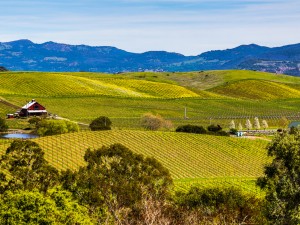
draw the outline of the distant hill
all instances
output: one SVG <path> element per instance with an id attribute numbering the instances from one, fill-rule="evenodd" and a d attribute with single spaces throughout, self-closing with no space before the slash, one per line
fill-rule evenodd
<path id="1" fill-rule="evenodd" d="M 232 49 L 212 51 L 206 52 L 196 56 L 185 56 L 181 54 L 162 51 L 151 51 L 139 54 L 137 53 L 131 53 L 114 47 L 106 46 L 98 46 L 94 47 L 85 45 L 71 45 L 52 42 L 48 42 L 41 44 L 36 44 L 28 40 L 19 40 L 10 42 L 0 42 L 0 48 L 1 60 L 0 64 L 13 71 L 84 71 L 113 73 L 135 71 L 189 71 L 208 70 L 239 69 L 256 70 L 277 73 L 282 73 L 291 75 L 300 76 L 300 44 L 291 45 L 273 48 L 265 47 L 253 44 L 240 46 Z"/>
<path id="2" fill-rule="evenodd" d="M 0 67 L 0 72 L 8 71 L 5 67 L 1 66 Z"/>

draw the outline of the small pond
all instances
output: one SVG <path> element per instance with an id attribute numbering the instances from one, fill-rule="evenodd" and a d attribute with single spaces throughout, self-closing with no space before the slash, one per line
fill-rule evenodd
<path id="1" fill-rule="evenodd" d="M 30 139 L 40 137 L 37 135 L 32 134 L 18 133 L 8 133 L 10 134 L 6 134 L 0 135 L 0 138 L 13 139 Z"/>

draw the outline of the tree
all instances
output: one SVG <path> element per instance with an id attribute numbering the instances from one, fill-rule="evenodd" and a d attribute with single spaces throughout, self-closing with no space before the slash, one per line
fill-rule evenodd
<path id="1" fill-rule="evenodd" d="M 289 122 L 287 118 L 285 117 L 281 117 L 279 121 L 279 124 L 280 128 L 284 128 L 282 129 L 286 128 Z"/>
<path id="2" fill-rule="evenodd" d="M 45 119 L 38 122 L 37 127 L 37 134 L 41 136 L 45 136 L 61 134 L 74 132 L 78 132 L 79 131 L 79 127 L 78 124 L 75 123 L 70 121 L 62 120 L 45 120 Z"/>
<path id="3" fill-rule="evenodd" d="M 254 120 L 254 127 L 256 130 L 260 129 L 260 123 L 258 117 L 255 117 Z"/>
<path id="4" fill-rule="evenodd" d="M 199 220 L 192 224 L 267 224 L 261 210 L 262 200 L 253 194 L 245 194 L 240 189 L 233 187 L 225 187 L 201 188 L 196 186 L 192 186 L 186 191 L 180 191 L 176 192 L 173 199 L 174 199 L 175 204 L 181 208 L 183 212 L 192 213 L 192 212 L 196 213 L 196 218 L 193 220 Z M 215 222 L 212 222 L 204 223 L 210 220 Z"/>
<path id="5" fill-rule="evenodd" d="M 171 121 L 167 120 L 165 120 L 162 116 L 158 115 L 160 114 L 154 115 L 151 113 L 145 113 L 141 118 L 141 126 L 148 130 L 158 130 L 162 128 L 169 129 L 171 129 L 173 126 Z"/>
<path id="6" fill-rule="evenodd" d="M 63 187 L 73 192 L 75 197 L 81 202 L 88 205 L 91 214 L 102 214 L 98 212 L 102 210 L 108 212 L 108 217 L 112 219 L 115 223 L 120 223 L 124 220 L 139 214 L 143 193 L 148 193 L 155 199 L 164 200 L 167 196 L 172 180 L 169 171 L 161 165 L 158 161 L 153 158 L 149 158 L 139 154 L 134 153 L 124 146 L 120 144 L 115 144 L 108 147 L 103 147 L 93 151 L 89 149 L 86 152 L 84 158 L 87 164 L 85 167 L 81 167 L 78 172 L 73 172 L 69 170 L 65 172 L 62 177 Z"/>
<path id="7" fill-rule="evenodd" d="M 241 130 L 239 131 L 243 130 L 243 127 L 241 123 L 239 123 L 238 128 L 238 130 Z"/>
<path id="8" fill-rule="evenodd" d="M 44 158 L 44 153 L 37 143 L 27 140 L 26 141 L 20 140 L 16 140 L 8 147 L 5 154 L 1 156 L 0 163 L 0 193 L 10 190 L 30 190 L 37 189 L 45 193 L 46 193 L 48 189 L 52 187 L 57 183 L 58 179 L 58 171 L 47 162 Z"/>
<path id="9" fill-rule="evenodd" d="M 264 175 L 257 180 L 257 184 L 266 192 L 266 215 L 272 224 L 290 224 L 288 225 L 300 224 L 300 156 L 300 136 L 299 132 L 291 135 L 284 132 L 277 135 L 273 141 L 268 145 L 268 155 L 273 158 L 273 162 L 265 166 Z"/>
<path id="10" fill-rule="evenodd" d="M 247 118 L 245 126 L 247 129 L 248 130 L 252 129 L 252 124 L 250 120 L 248 119 Z"/>
<path id="11" fill-rule="evenodd" d="M 266 120 L 262 120 L 262 126 L 264 129 L 265 131 L 268 127 L 268 124 Z"/>
<path id="12" fill-rule="evenodd" d="M 229 122 L 229 129 L 235 129 L 236 128 L 234 120 L 231 120 L 230 124 Z"/>
<path id="13" fill-rule="evenodd" d="M 35 190 L 36 191 L 22 191 L 12 192 L 10 191 L 4 194 L 0 199 L 0 224 L 14 225 L 15 224 L 21 225 L 32 224 L 53 224 L 62 225 L 66 224 L 71 225 L 75 224 L 82 225 L 90 225 L 94 224 L 88 216 L 88 213 L 85 207 L 79 205 L 76 201 L 72 199 L 72 195 L 66 191 L 58 190 L 51 190 L 49 195 L 44 195 Z"/>
<path id="14" fill-rule="evenodd" d="M 0 119 L 0 132 L 6 132 L 8 129 L 8 125 L 6 123 L 5 119 L 1 118 Z"/>
<path id="15" fill-rule="evenodd" d="M 29 124 L 35 125 L 33 126 L 37 127 L 39 123 L 42 119 L 41 117 L 32 117 L 28 120 Z"/>
<path id="16" fill-rule="evenodd" d="M 89 126 L 92 131 L 105 130 L 111 130 L 111 126 L 112 122 L 111 121 L 108 117 L 104 116 L 101 116 L 97 118 L 92 121 Z"/>

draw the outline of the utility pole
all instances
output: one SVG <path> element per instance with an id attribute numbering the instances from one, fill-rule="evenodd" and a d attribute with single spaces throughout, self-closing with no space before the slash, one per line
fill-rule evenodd
<path id="1" fill-rule="evenodd" d="M 185 107 L 184 112 L 184 119 L 188 119 L 187 114 L 187 107 Z"/>

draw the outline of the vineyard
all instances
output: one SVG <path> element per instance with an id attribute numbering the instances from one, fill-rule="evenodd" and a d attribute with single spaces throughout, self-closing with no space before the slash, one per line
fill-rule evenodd
<path id="1" fill-rule="evenodd" d="M 211 89 L 212 91 L 221 95 L 226 95 L 231 97 L 240 98 L 259 100 L 268 100 L 281 99 L 300 98 L 300 94 L 299 85 L 292 85 L 262 80 L 242 80 Z"/>
<path id="2" fill-rule="evenodd" d="M 169 132 L 129 131 L 101 131 L 95 132 L 88 131 L 76 133 L 51 136 L 34 139 L 42 148 L 46 154 L 46 159 L 55 167 L 61 169 L 75 169 L 84 164 L 83 156 L 87 148 L 95 149 L 105 145 L 120 143 L 126 146 L 134 152 L 157 158 L 171 173 L 177 188 L 184 188 L 194 183 L 203 186 L 219 183 L 226 184 L 238 183 L 243 184 L 245 189 L 250 189 L 255 186 L 253 180 L 262 174 L 263 166 L 268 161 L 265 148 L 268 142 L 263 140 L 255 140 L 231 138 L 206 135 L 186 134 Z M 9 140 L 3 140 L 0 144 L 1 152 L 3 152 L 9 144 Z"/>
<path id="3" fill-rule="evenodd" d="M 85 131 L 78 133 L 45 137 L 34 139 L 46 152 L 47 159 L 56 167 L 62 169 L 70 168 L 74 169 L 83 164 L 83 155 L 87 148 L 96 148 L 115 143 L 121 143 L 136 152 L 155 157 L 165 165 L 170 171 L 178 189 L 184 189 L 194 183 L 200 186 L 221 185 L 230 185 L 241 186 L 244 190 L 258 191 L 255 185 L 255 179 L 262 174 L 263 165 L 268 161 L 265 150 L 269 137 L 262 139 L 252 140 L 248 139 L 177 133 L 173 132 L 178 125 L 190 124 L 207 126 L 211 124 L 219 124 L 227 131 L 230 121 L 234 120 L 236 125 L 240 123 L 244 127 L 247 119 L 253 121 L 254 117 L 267 121 L 270 129 L 274 130 L 287 125 L 282 125 L 282 119 L 289 121 L 300 120 L 300 78 L 252 71 L 200 71 L 187 73 L 127 73 L 121 74 L 79 73 L 6 72 L 0 73 L 0 116 L 4 117 L 7 113 L 14 113 L 17 106 L 21 107 L 33 98 L 47 108 L 48 112 L 70 120 L 83 123 L 82 129 L 88 129 L 88 124 L 98 116 L 108 116 L 112 122 L 112 131 L 98 132 Z M 142 115 L 149 112 L 159 114 L 164 118 L 171 121 L 174 127 L 168 131 L 159 131 L 155 132 L 145 131 L 140 122 Z M 17 129 L 31 128 L 26 119 L 13 120 L 6 120 L 10 128 Z M 0 148 L 2 152 L 6 149 L 10 141 L 0 139 Z"/>

